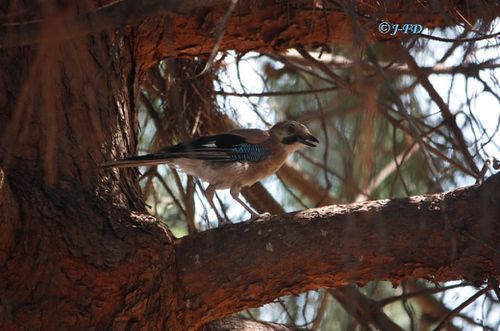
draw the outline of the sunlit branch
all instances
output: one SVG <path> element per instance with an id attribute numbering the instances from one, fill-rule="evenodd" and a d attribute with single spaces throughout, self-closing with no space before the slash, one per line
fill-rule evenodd
<path id="1" fill-rule="evenodd" d="M 215 91 L 215 94 L 223 96 L 249 97 L 265 97 L 280 96 L 297 95 L 301 95 L 318 93 L 329 92 L 334 91 L 338 89 L 337 87 L 330 87 L 326 88 L 322 88 L 300 91 L 274 91 L 266 92 L 248 93 L 244 93 L 224 91 Z"/>

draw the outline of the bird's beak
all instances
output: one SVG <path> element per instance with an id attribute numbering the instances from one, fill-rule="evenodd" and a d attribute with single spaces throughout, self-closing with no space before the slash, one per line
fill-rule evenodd
<path id="1" fill-rule="evenodd" d="M 319 140 L 310 134 L 305 134 L 307 135 L 300 136 L 298 140 L 299 140 L 299 142 L 305 145 L 312 147 L 316 147 L 316 144 L 314 143 L 319 143 Z"/>

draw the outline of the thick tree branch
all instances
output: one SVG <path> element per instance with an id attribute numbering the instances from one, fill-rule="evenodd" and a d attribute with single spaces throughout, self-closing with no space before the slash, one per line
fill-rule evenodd
<path id="1" fill-rule="evenodd" d="M 134 25 L 149 17 L 170 12 L 185 15 L 196 9 L 201 9 L 223 4 L 227 4 L 228 0 L 214 0 L 206 1 L 192 0 L 188 1 L 176 0 L 163 1 L 155 0 L 147 0 L 138 2 L 134 0 L 122 0 L 115 1 L 108 5 L 103 6 L 92 12 L 70 18 L 62 16 L 63 22 L 61 23 L 69 28 L 65 31 L 54 31 L 48 34 L 42 34 L 44 24 L 44 20 L 31 20 L 24 22 L 4 24 L 0 29 L 0 48 L 19 46 L 32 44 L 37 42 L 66 40 L 71 38 L 84 36 L 110 29 L 119 28 L 124 25 Z M 46 21 L 51 18 L 45 18 Z"/>
<path id="2" fill-rule="evenodd" d="M 197 234 L 184 238 L 176 243 L 176 258 L 180 285 L 184 290 L 184 298 L 190 303 L 184 319 L 187 326 L 207 322 L 250 307 L 257 307 L 280 296 L 323 287 L 333 287 L 353 282 L 362 284 L 372 280 L 386 280 L 397 282 L 402 278 L 428 278 L 437 281 L 445 281 L 464 278 L 478 282 L 500 273 L 500 263 L 496 252 L 463 235 L 464 231 L 487 242 L 496 247 L 500 246 L 499 232 L 500 228 L 500 174 L 487 180 L 484 184 L 459 189 L 446 193 L 392 200 L 383 200 L 331 206 L 276 216 L 264 222 L 242 223 Z"/>
<path id="3" fill-rule="evenodd" d="M 202 1 L 195 0 L 183 1 L 172 0 L 168 1 L 152 0 L 142 1 L 124 0 L 113 2 L 85 13 L 68 17 L 66 13 L 54 13 L 55 16 L 34 20 L 5 24 L 0 29 L 0 48 L 31 44 L 43 41 L 62 40 L 127 27 L 139 27 L 137 37 L 139 55 L 149 66 L 166 56 L 210 54 L 214 47 L 215 41 L 214 34 L 229 6 L 229 1 L 220 0 Z M 350 41 L 351 33 L 350 23 L 342 9 L 333 2 L 323 1 L 317 7 L 315 2 L 304 0 L 284 3 L 271 0 L 258 1 L 240 0 L 231 18 L 227 23 L 225 35 L 220 45 L 220 50 L 255 51 L 286 50 L 300 44 L 309 46 L 320 45 L 333 41 L 340 42 Z M 398 2 L 381 3 L 377 1 L 357 2 L 356 9 L 360 23 L 368 33 L 366 37 L 371 40 L 387 39 L 393 37 L 378 32 L 378 24 L 382 21 L 403 24 L 408 22 L 421 24 L 427 28 L 455 25 L 467 19 L 467 24 L 478 19 L 486 21 L 494 19 L 500 13 L 500 8 L 493 3 L 481 1 L 449 1 L 441 2 L 442 7 L 459 14 L 453 19 L 441 16 L 438 10 L 424 2 L 407 2 L 403 12 Z M 44 24 L 58 19 L 66 29 L 42 32 Z"/>

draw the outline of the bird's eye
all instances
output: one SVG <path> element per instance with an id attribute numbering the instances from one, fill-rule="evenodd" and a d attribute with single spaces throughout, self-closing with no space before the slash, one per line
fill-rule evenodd
<path id="1" fill-rule="evenodd" d="M 295 127 L 292 125 L 290 124 L 286 126 L 287 132 L 290 133 L 294 133 L 295 131 Z"/>

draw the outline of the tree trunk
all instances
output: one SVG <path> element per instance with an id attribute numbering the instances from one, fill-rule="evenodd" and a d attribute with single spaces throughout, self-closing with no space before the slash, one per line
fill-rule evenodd
<path id="1" fill-rule="evenodd" d="M 143 213 L 144 207 L 137 181 L 137 171 L 102 171 L 96 165 L 107 159 L 135 153 L 136 105 L 138 87 L 137 68 L 133 55 L 134 43 L 127 37 L 116 41 L 121 43 L 114 57 L 109 57 L 114 41 L 108 34 L 95 37 L 43 44 L 36 50 L 25 48 L 3 50 L 0 54 L 0 92 L 2 145 L 1 150 L 3 170 L 7 180 L 2 180 L 0 227 L 1 238 L 0 271 L 0 325 L 2 330 L 31 329 L 55 330 L 64 329 L 167 329 L 167 321 L 174 325 L 176 320 L 174 307 L 179 300 L 173 292 L 176 281 L 172 236 L 163 224 Z"/>
<path id="2" fill-rule="evenodd" d="M 98 12 L 94 5 L 81 3 L 79 8 L 69 6 L 64 13 L 45 8 L 38 26 L 32 22 L 3 29 L 0 38 L 2 46 L 39 43 L 35 46 L 18 46 L 0 51 L 0 291 L 0 329 L 7 330 L 111 329 L 116 330 L 178 330 L 195 329 L 206 323 L 249 307 L 256 307 L 282 295 L 328 286 L 379 279 L 397 281 L 403 277 L 423 277 L 441 281 L 464 278 L 475 281 L 499 274 L 498 253 L 489 246 L 499 247 L 499 206 L 500 178 L 496 176 L 483 185 L 442 195 L 329 207 L 275 217 L 267 222 L 240 224 L 198 234 L 176 242 L 163 223 L 145 213 L 135 170 L 100 170 L 97 165 L 104 160 L 134 154 L 136 143 L 138 89 L 140 80 L 146 69 L 165 55 L 192 55 L 211 52 L 216 32 L 208 36 L 199 32 L 217 28 L 226 6 L 218 6 L 213 11 L 197 9 L 192 16 L 146 13 L 145 20 L 136 28 L 127 27 L 116 32 L 94 32 L 119 26 L 110 14 L 107 24 L 88 29 L 79 13 Z M 220 49 L 257 50 L 284 49 L 296 43 L 316 45 L 349 35 L 345 13 L 331 10 L 325 16 L 307 10 L 264 0 L 254 6 L 243 0 L 227 26 L 227 36 Z M 69 30 L 67 23 L 77 16 L 76 23 Z M 15 8 L 8 0 L 0 8 Z"/>

